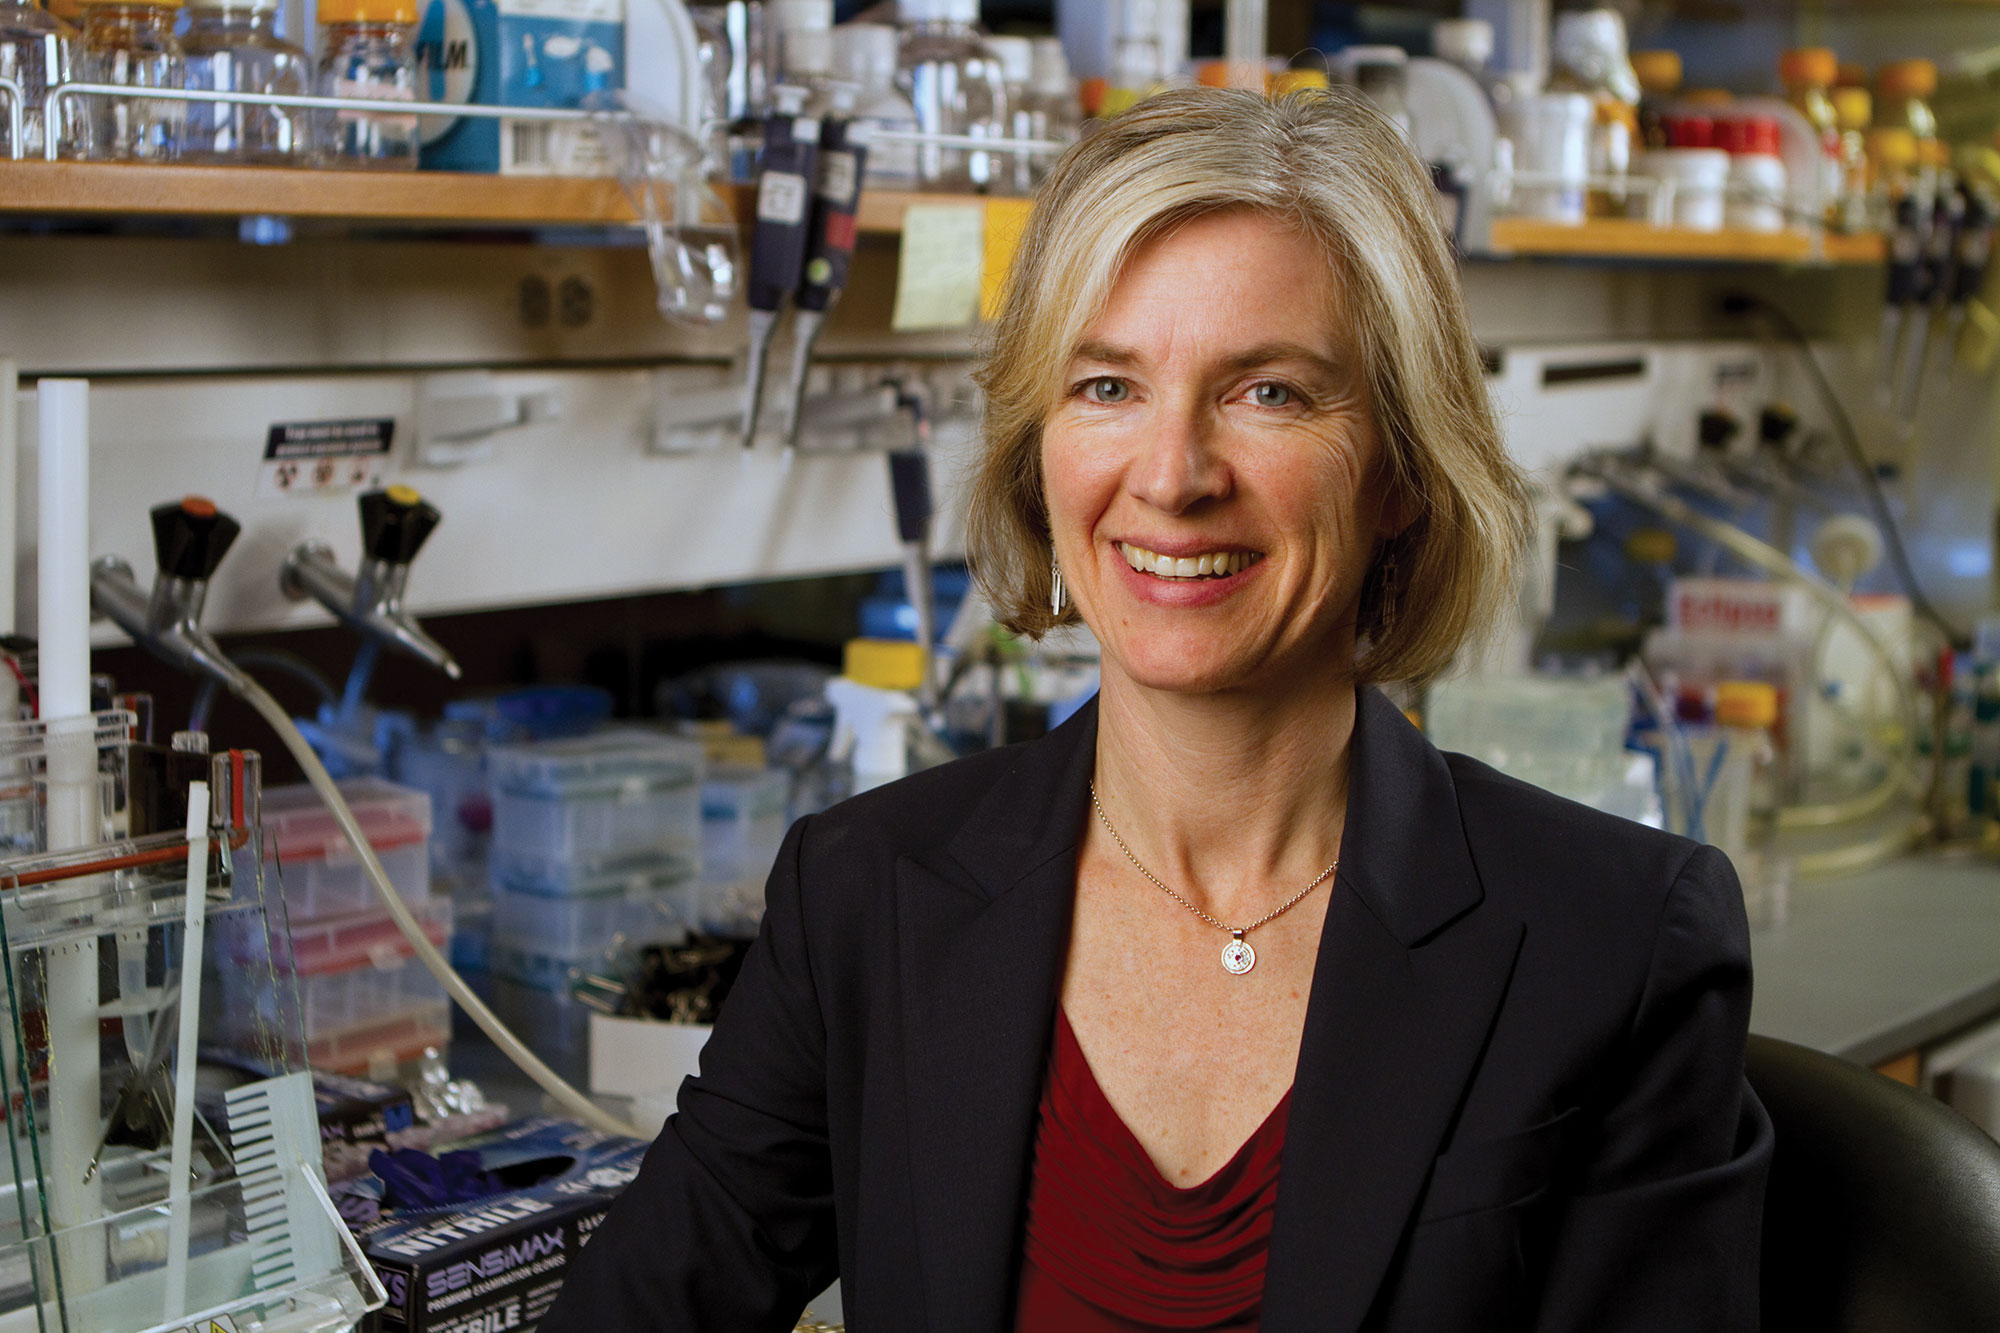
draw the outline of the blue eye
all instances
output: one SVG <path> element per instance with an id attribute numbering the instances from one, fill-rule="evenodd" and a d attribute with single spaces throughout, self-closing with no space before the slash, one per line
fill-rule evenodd
<path id="1" fill-rule="evenodd" d="M 1102 404 L 1113 404 L 1125 401 L 1129 396 L 1129 387 L 1124 381 L 1113 378 L 1099 378 L 1089 382 L 1084 390 L 1090 402 Z"/>
<path id="2" fill-rule="evenodd" d="M 1263 382 L 1254 386 L 1251 391 L 1251 399 L 1255 405 L 1267 408 L 1278 408 L 1291 405 L 1294 398 L 1293 392 L 1285 385 L 1273 382 Z"/>

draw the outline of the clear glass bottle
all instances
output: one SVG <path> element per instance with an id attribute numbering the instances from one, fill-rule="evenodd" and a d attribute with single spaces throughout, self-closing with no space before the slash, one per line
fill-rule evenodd
<path id="1" fill-rule="evenodd" d="M 71 57 L 79 35 L 74 29 L 30 0 L 8 0 L 0 5 L 0 76 L 16 82 L 22 94 L 23 141 L 19 151 L 22 157 L 39 157 L 43 150 L 43 98 L 47 85 L 71 79 Z M 4 106 L 0 106 L 0 159 L 14 156 L 11 122 Z M 66 114 L 73 119 L 77 113 L 73 110 Z"/>
<path id="2" fill-rule="evenodd" d="M 1060 39 L 1056 37 L 1033 38 L 1034 55 L 1031 93 L 1043 137 L 1064 144 L 1074 143 L 1081 133 L 1082 111 L 1077 84 L 1072 74 Z M 1054 165 L 1054 157 L 1043 156 L 1036 159 L 1035 178 L 1038 183 Z"/>
<path id="3" fill-rule="evenodd" d="M 913 105 L 896 86 L 900 34 L 891 24 L 851 23 L 835 27 L 835 69 L 840 78 L 857 86 L 855 120 L 873 129 L 912 134 L 920 129 Z M 864 180 L 867 187 L 913 191 L 919 182 L 918 150 L 915 144 L 889 142 L 876 138 L 869 143 Z"/>
<path id="4" fill-rule="evenodd" d="M 1867 150 L 1867 141 L 1872 121 L 1872 97 L 1866 88 L 1837 87 L 1830 96 L 1836 112 L 1840 138 L 1841 184 L 1838 196 L 1840 209 L 1839 225 L 1843 231 L 1858 232 L 1871 228 L 1870 203 L 1871 168 Z"/>
<path id="5" fill-rule="evenodd" d="M 290 95 L 309 94 L 313 88 L 312 70 L 304 50 L 277 35 L 278 0 L 191 0 L 184 46 L 188 89 Z M 279 165 L 303 163 L 311 151 L 311 112 L 296 109 L 193 102 L 187 104 L 181 154 L 182 160 Z"/>
<path id="6" fill-rule="evenodd" d="M 149 88 L 181 89 L 184 83 L 184 56 L 174 31 L 181 0 L 147 0 L 146 4 L 123 0 L 92 0 L 84 7 L 80 50 L 74 65 L 81 81 Z M 185 108 L 183 104 L 123 97 L 94 97 L 84 117 L 87 128 L 87 155 L 97 160 L 170 161 L 177 155 Z"/>
<path id="7" fill-rule="evenodd" d="M 897 0 L 903 30 L 899 50 L 897 86 L 909 98 L 923 132 L 993 139 L 1004 134 L 1007 117 L 1005 83 L 999 59 L 986 47 L 977 28 L 978 0 Z M 1001 163 L 996 154 L 976 149 L 925 144 L 918 149 L 919 182 L 926 187 L 985 191 L 995 186 Z"/>
<path id="8" fill-rule="evenodd" d="M 399 101 L 418 101 L 415 33 L 419 15 L 416 0 L 320 0 L 319 91 L 326 96 Z M 379 112 L 321 112 L 317 137 L 321 153 L 329 165 L 368 169 L 415 169 L 418 161 L 419 129 L 418 116 Z"/>
<path id="9" fill-rule="evenodd" d="M 1824 218 L 1829 225 L 1837 224 L 1841 215 L 1840 197 L 1843 181 L 1840 120 L 1832 102 L 1831 90 L 1838 73 L 1838 59 L 1830 48 L 1812 47 L 1787 50 L 1780 56 L 1779 73 L 1789 103 L 1803 115 L 1818 137 L 1821 148 L 1818 175 Z"/>
<path id="10" fill-rule="evenodd" d="M 1012 138 L 1041 138 L 1040 121 L 1030 95 L 1033 73 L 1034 48 L 1030 38 L 1016 36 L 994 36 L 986 39 L 986 45 L 999 60 L 1002 70 L 1008 110 L 1006 136 Z M 995 191 L 1018 195 L 1032 194 L 1035 185 L 1034 160 L 1028 153 L 1016 152 L 1001 156 L 999 178 L 995 183 Z"/>

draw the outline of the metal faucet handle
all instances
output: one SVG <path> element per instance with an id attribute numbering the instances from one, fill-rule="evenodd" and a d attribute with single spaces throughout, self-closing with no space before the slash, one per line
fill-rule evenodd
<path id="1" fill-rule="evenodd" d="M 190 494 L 180 500 L 161 504 L 150 511 L 158 569 L 162 575 L 204 582 L 210 578 L 241 531 L 240 524 L 205 497 Z"/>
<path id="2" fill-rule="evenodd" d="M 364 551 L 368 557 L 393 565 L 406 565 L 412 561 L 441 520 L 441 511 L 423 499 L 415 489 L 405 485 L 394 485 L 384 489 L 365 493 L 359 499 Z"/>

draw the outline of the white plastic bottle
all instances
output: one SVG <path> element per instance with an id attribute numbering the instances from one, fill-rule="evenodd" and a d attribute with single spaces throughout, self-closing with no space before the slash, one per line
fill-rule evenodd
<path id="1" fill-rule="evenodd" d="M 1008 114 L 1004 77 L 999 60 L 985 44 L 977 27 L 978 0 L 897 0 L 903 29 L 899 51 L 897 84 L 911 102 L 923 132 L 985 139 L 1003 136 Z M 974 148 L 924 144 L 918 151 L 918 176 L 924 188 L 986 190 L 994 188 L 1001 164 L 996 154 Z"/>
<path id="2" fill-rule="evenodd" d="M 896 86 L 900 34 L 896 28 L 887 24 L 851 23 L 834 28 L 836 76 L 858 87 L 855 120 L 875 130 L 914 134 L 919 128 L 916 114 L 908 98 Z M 918 157 L 916 145 L 872 137 L 864 179 L 867 187 L 913 191 L 918 183 Z"/>

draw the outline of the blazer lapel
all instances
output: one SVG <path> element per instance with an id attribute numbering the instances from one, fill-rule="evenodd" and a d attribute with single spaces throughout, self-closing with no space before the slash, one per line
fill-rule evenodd
<path id="1" fill-rule="evenodd" d="M 1443 759 L 1377 690 L 1360 690 L 1342 859 L 1323 931 L 1283 1149 L 1262 1324 L 1270 1332 L 1354 1330 L 1365 1319 L 1480 1056 L 1518 955 L 1523 926 L 1480 906 L 1483 895 L 1461 827 L 1453 782 Z"/>
<path id="2" fill-rule="evenodd" d="M 906 858 L 897 866 L 898 960 L 906 1031 L 911 1162 L 928 1326 L 963 1333 L 1001 1330 L 1017 1277 L 1028 1162 L 1073 908 L 1075 861 L 1095 753 L 1095 701 L 1050 736 L 1019 751 L 1015 766 L 983 800 L 949 843 L 952 864 L 931 867 Z"/>

